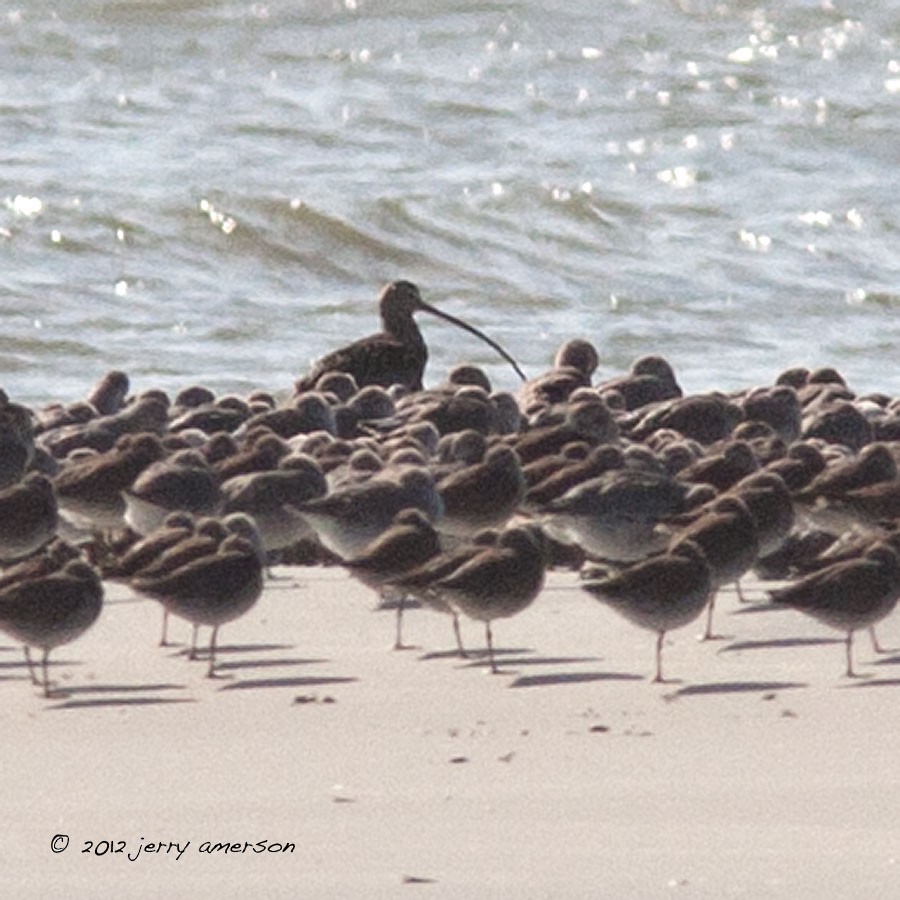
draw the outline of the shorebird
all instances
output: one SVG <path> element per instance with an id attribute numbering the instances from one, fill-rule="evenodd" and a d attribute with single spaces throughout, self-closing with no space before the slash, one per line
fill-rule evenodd
<path id="1" fill-rule="evenodd" d="M 674 370 L 668 361 L 658 356 L 646 356 L 638 359 L 632 364 L 629 374 L 604 382 L 598 386 L 598 391 L 603 395 L 614 393 L 621 397 L 625 410 L 632 411 L 652 403 L 682 398 L 682 391 L 677 381 Z"/>
<path id="2" fill-rule="evenodd" d="M 496 545 L 482 550 L 449 575 L 435 582 L 432 587 L 455 609 L 470 618 L 484 622 L 488 656 L 491 672 L 495 674 L 499 671 L 495 660 L 491 624 L 494 619 L 514 616 L 529 606 L 536 598 L 543 587 L 545 576 L 546 541 L 539 528 L 531 526 L 509 527 L 499 535 Z"/>
<path id="3" fill-rule="evenodd" d="M 563 459 L 563 463 L 546 469 L 546 474 L 542 478 L 540 470 L 532 469 L 532 474 L 539 479 L 529 485 L 525 499 L 525 505 L 535 508 L 540 508 L 580 484 L 613 469 L 622 468 L 625 464 L 625 458 L 621 450 L 615 445 L 602 444 L 593 448 L 582 458 Z"/>
<path id="4" fill-rule="evenodd" d="M 829 465 L 802 490 L 794 494 L 794 499 L 802 515 L 811 525 L 828 529 L 839 533 L 854 526 L 855 518 L 842 501 L 848 493 L 875 486 L 896 483 L 898 475 L 897 464 L 887 443 L 870 443 L 854 456 Z"/>
<path id="5" fill-rule="evenodd" d="M 794 493 L 802 490 L 814 480 L 826 467 L 826 460 L 824 454 L 814 443 L 798 441 L 790 446 L 785 457 L 772 461 L 765 466 L 765 470 L 780 476 L 790 491 Z"/>
<path id="6" fill-rule="evenodd" d="M 229 479 L 254 472 L 267 471 L 276 468 L 278 464 L 290 451 L 290 447 L 286 441 L 269 431 L 263 431 L 247 445 L 217 461 L 210 463 L 222 483 Z M 203 451 L 205 457 L 209 461 L 209 454 Z"/>
<path id="7" fill-rule="evenodd" d="M 519 406 L 524 413 L 528 414 L 541 408 L 565 402 L 573 392 L 579 388 L 591 386 L 591 378 L 599 364 L 599 356 L 593 344 L 583 339 L 571 339 L 560 346 L 555 355 L 552 368 L 541 375 L 528 381 L 519 391 Z"/>
<path id="8" fill-rule="evenodd" d="M 136 435 L 145 432 L 161 435 L 168 425 L 168 397 L 162 391 L 147 391 L 140 395 L 116 413 L 91 419 L 83 424 L 66 426 L 42 433 L 37 443 L 55 458 L 63 459 L 76 449 L 91 449 L 103 453 L 113 448 L 120 439 L 127 435 Z"/>
<path id="9" fill-rule="evenodd" d="M 34 433 L 35 417 L 27 407 L 10 401 L 4 390 L 0 389 L 0 488 L 7 488 L 19 481 L 27 470 L 34 457 L 35 450 L 34 441 Z"/>
<path id="10" fill-rule="evenodd" d="M 439 537 L 433 526 L 421 510 L 410 508 L 402 511 L 396 516 L 392 525 L 366 548 L 365 552 L 354 559 L 346 560 L 342 564 L 352 575 L 364 584 L 382 594 L 393 591 L 397 593 L 396 632 L 394 650 L 405 648 L 402 639 L 402 617 L 406 591 L 395 586 L 405 575 L 423 565 L 438 555 L 441 550 Z"/>
<path id="11" fill-rule="evenodd" d="M 140 535 L 146 535 L 160 527 L 169 513 L 177 510 L 189 512 L 194 515 L 213 515 L 219 508 L 221 501 L 219 485 L 215 474 L 201 454 L 195 450 L 182 450 L 147 467 L 123 493 L 126 508 L 124 518 L 128 525 Z"/>
<path id="12" fill-rule="evenodd" d="M 670 544 L 672 551 L 684 541 L 693 541 L 700 547 L 710 568 L 712 587 L 710 595 L 704 641 L 715 638 L 712 625 L 716 591 L 725 584 L 736 583 L 753 565 L 759 553 L 759 540 L 755 523 L 745 503 L 736 494 L 716 499 L 701 511 L 694 522 L 675 534 Z"/>
<path id="13" fill-rule="evenodd" d="M 682 512 L 689 488 L 667 474 L 626 468 L 613 469 L 580 484 L 546 504 L 539 512 L 552 537 L 564 543 L 574 543 L 582 546 L 588 554 L 601 559 L 623 561 L 638 560 L 663 549 L 669 539 L 659 527 L 662 520 Z"/>
<path id="14" fill-rule="evenodd" d="M 423 377 L 428 355 L 426 344 L 413 317 L 416 312 L 425 312 L 445 320 L 473 334 L 488 344 L 510 363 L 524 382 L 525 377 L 515 361 L 501 346 L 474 327 L 426 303 L 415 284 L 402 280 L 389 283 L 382 291 L 379 302 L 382 332 L 354 342 L 327 355 L 314 365 L 310 373 L 295 384 L 298 392 L 313 389 L 321 377 L 330 372 L 339 371 L 351 374 L 361 388 L 373 384 L 385 387 L 399 384 L 412 391 L 422 390 Z"/>
<path id="15" fill-rule="evenodd" d="M 856 630 L 872 627 L 891 613 L 900 597 L 900 557 L 888 544 L 882 543 L 870 548 L 859 558 L 836 563 L 783 588 L 769 593 L 773 603 L 789 606 L 809 615 L 827 626 L 845 632 L 846 676 L 854 677 L 852 653 L 853 635 Z"/>
<path id="16" fill-rule="evenodd" d="M 741 404 L 746 420 L 766 422 L 787 444 L 791 444 L 798 439 L 801 430 L 802 410 L 796 391 L 788 385 L 776 385 L 772 387 L 760 388 L 749 391 L 742 399 Z"/>
<path id="17" fill-rule="evenodd" d="M 708 602 L 712 587 L 710 571 L 703 552 L 695 542 L 685 540 L 665 554 L 646 559 L 603 578 L 587 580 L 580 585 L 583 589 L 618 612 L 634 624 L 656 633 L 655 676 L 653 681 L 662 682 L 662 651 L 666 632 L 686 625 L 698 618 Z"/>
<path id="18" fill-rule="evenodd" d="M 592 446 L 602 443 L 613 443 L 618 439 L 619 429 L 606 403 L 598 395 L 583 397 L 575 393 L 571 402 L 563 406 L 562 420 L 553 424 L 538 426 L 509 438 L 524 466 L 549 454 L 559 452 L 568 444 L 578 441 L 586 441 Z"/>
<path id="19" fill-rule="evenodd" d="M 118 370 L 111 370 L 104 375 L 93 388 L 86 398 L 87 402 L 102 416 L 113 415 L 123 409 L 130 387 L 130 381 L 128 376 L 125 372 Z"/>
<path id="20" fill-rule="evenodd" d="M 167 516 L 162 526 L 131 545 L 125 553 L 118 557 L 110 560 L 101 566 L 101 571 L 104 577 L 114 580 L 126 580 L 155 562 L 162 554 L 194 534 L 195 523 L 193 516 L 186 512 L 176 511 Z"/>
<path id="21" fill-rule="evenodd" d="M 67 463 L 53 481 L 62 516 L 76 528 L 89 531 L 120 528 L 124 525 L 125 502 L 121 492 L 130 487 L 141 473 L 154 462 L 161 459 L 165 452 L 160 440 L 155 434 L 146 433 L 133 436 L 127 435 L 119 440 L 113 450 L 77 462 Z"/>
<path id="22" fill-rule="evenodd" d="M 437 524 L 439 532 L 453 540 L 468 537 L 482 529 L 502 526 L 518 508 L 525 496 L 525 481 L 516 452 L 509 446 L 498 444 L 488 449 L 482 461 L 450 474 L 438 487 L 444 507 L 444 513 Z"/>
<path id="23" fill-rule="evenodd" d="M 636 411 L 627 418 L 620 420 L 620 424 L 632 439 L 642 441 L 659 429 L 673 429 L 685 437 L 695 440 L 706 447 L 727 438 L 743 417 L 743 412 L 738 405 L 722 394 L 710 393 L 683 397 L 651 405 Z"/>
<path id="24" fill-rule="evenodd" d="M 365 553 L 368 546 L 390 526 L 395 516 L 404 509 L 411 507 L 419 509 L 432 521 L 437 520 L 443 512 L 443 504 L 430 472 L 425 469 L 409 467 L 402 470 L 389 470 L 364 482 L 346 487 L 319 498 L 297 505 L 287 505 L 310 525 L 325 548 L 344 560 L 356 558 Z"/>
<path id="25" fill-rule="evenodd" d="M 459 621 L 459 614 L 448 601 L 443 592 L 437 585 L 489 547 L 494 546 L 497 541 L 498 533 L 492 529 L 488 529 L 474 536 L 470 543 L 461 544 L 448 551 L 440 553 L 423 564 L 400 576 L 396 576 L 392 583 L 395 588 L 404 590 L 407 596 L 411 596 L 433 611 L 451 616 L 455 640 L 459 656 L 463 658 L 468 657 L 462 642 Z"/>
<path id="26" fill-rule="evenodd" d="M 68 561 L 61 570 L 46 575 L 24 578 L 0 590 L 0 629 L 23 644 L 26 659 L 33 684 L 42 685 L 45 697 L 50 697 L 50 685 L 47 671 L 49 654 L 56 647 L 74 640 L 87 630 L 97 619 L 101 611 L 103 591 L 99 576 L 94 568 L 80 558 Z M 36 678 L 30 652 L 32 646 L 42 651 L 42 682 Z"/>
<path id="27" fill-rule="evenodd" d="M 7 563 L 27 556 L 39 549 L 51 540 L 56 533 L 58 524 L 58 508 L 53 486 L 45 476 L 32 471 L 19 483 L 0 491 L 0 563 Z"/>
<path id="28" fill-rule="evenodd" d="M 5 569 L 0 577 L 0 591 L 18 582 L 43 577 L 59 571 L 67 562 L 81 557 L 81 551 L 73 545 L 59 538 L 54 538 L 39 551 Z"/>
<path id="29" fill-rule="evenodd" d="M 215 655 L 218 632 L 221 626 L 240 617 L 251 609 L 261 595 L 263 587 L 263 567 L 257 551 L 252 542 L 234 533 L 223 541 L 216 552 L 199 557 L 176 569 L 157 575 L 139 575 L 130 582 L 137 593 L 156 599 L 170 612 L 196 625 L 210 626 L 212 630 L 209 647 L 209 661 L 207 677 L 215 677 Z"/>
<path id="30" fill-rule="evenodd" d="M 723 492 L 742 479 L 758 470 L 759 465 L 751 446 L 744 440 L 726 441 L 719 453 L 708 453 L 683 469 L 677 474 L 680 479 L 693 483 L 708 484 Z"/>
<path id="31" fill-rule="evenodd" d="M 731 487 L 725 496 L 736 496 L 745 504 L 756 526 L 759 546 L 758 557 L 768 556 L 776 552 L 789 535 L 795 523 L 794 507 L 789 491 L 780 477 L 769 471 L 760 471 L 744 478 Z"/>
<path id="32" fill-rule="evenodd" d="M 288 509 L 289 504 L 297 506 L 326 494 L 327 486 L 325 476 L 320 466 L 312 457 L 302 454 L 285 456 L 277 469 L 243 474 L 225 481 L 221 486 L 224 513 L 243 512 L 252 517 L 261 532 L 265 551 L 276 551 L 289 546 L 303 537 L 311 535 Z"/>
<path id="33" fill-rule="evenodd" d="M 829 443 L 841 444 L 855 451 L 860 451 L 864 446 L 872 441 L 874 436 L 874 426 L 850 400 L 839 400 L 829 403 L 815 404 L 815 409 L 804 416 L 802 434 L 803 438 L 817 438 Z"/>

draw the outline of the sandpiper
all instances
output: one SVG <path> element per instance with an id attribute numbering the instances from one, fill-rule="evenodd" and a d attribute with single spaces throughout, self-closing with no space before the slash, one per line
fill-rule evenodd
<path id="1" fill-rule="evenodd" d="M 501 533 L 495 546 L 484 549 L 449 575 L 434 583 L 434 587 L 455 609 L 472 619 L 484 622 L 488 655 L 491 673 L 499 672 L 495 659 L 491 626 L 492 620 L 513 616 L 527 608 L 538 596 L 544 584 L 546 544 L 543 534 L 535 526 L 516 526 L 508 528 Z"/>
<path id="2" fill-rule="evenodd" d="M 122 492 L 126 507 L 124 517 L 128 525 L 140 535 L 146 535 L 160 527 L 169 513 L 178 510 L 186 511 L 199 516 L 214 515 L 222 504 L 218 480 L 202 455 L 197 450 L 183 450 L 147 467 L 130 486 Z"/>
<path id="3" fill-rule="evenodd" d="M 627 468 L 609 470 L 601 475 L 583 482 L 545 505 L 540 513 L 552 536 L 564 543 L 577 543 L 590 555 L 605 560 L 631 561 L 643 558 L 666 547 L 667 536 L 659 527 L 662 520 L 682 512 L 689 488 L 666 474 Z"/>
<path id="4" fill-rule="evenodd" d="M 379 302 L 382 332 L 354 342 L 327 355 L 315 364 L 311 372 L 295 384 L 298 392 L 311 390 L 323 375 L 332 371 L 343 371 L 352 374 L 360 388 L 373 383 L 384 387 L 399 384 L 413 391 L 421 390 L 428 354 L 424 340 L 413 318 L 414 313 L 421 311 L 438 317 L 468 331 L 490 345 L 511 364 L 524 381 L 525 377 L 511 356 L 498 344 L 470 325 L 426 303 L 415 284 L 402 280 L 389 283 L 382 291 Z"/>
<path id="5" fill-rule="evenodd" d="M 898 475 L 897 464 L 887 444 L 873 443 L 866 446 L 856 455 L 828 466 L 803 489 L 795 494 L 794 498 L 802 515 L 811 525 L 833 530 L 838 533 L 854 525 L 852 513 L 841 502 L 845 494 L 874 485 L 895 482 Z"/>
<path id="6" fill-rule="evenodd" d="M 438 531 L 451 539 L 467 538 L 479 530 L 502 526 L 518 508 L 525 495 L 525 481 L 517 454 L 511 447 L 498 443 L 490 448 L 481 462 L 466 467 L 447 477 L 438 488 L 444 507 L 444 513 L 438 522 Z"/>
<path id="7" fill-rule="evenodd" d="M 214 677 L 216 645 L 219 627 L 240 617 L 251 609 L 261 595 L 263 587 L 263 567 L 253 543 L 239 535 L 232 535 L 224 540 L 215 553 L 202 556 L 172 571 L 157 575 L 140 575 L 132 580 L 131 585 L 138 593 L 157 599 L 168 611 L 196 625 L 203 625 L 212 627 L 209 649 L 208 677 Z"/>
<path id="8" fill-rule="evenodd" d="M 603 399 L 593 394 L 584 395 L 579 391 L 572 395 L 571 401 L 560 408 L 561 418 L 543 425 L 539 424 L 519 435 L 512 436 L 511 441 L 524 465 L 547 454 L 560 451 L 565 445 L 574 441 L 586 441 L 592 446 L 602 443 L 613 443 L 618 439 L 619 429 L 611 411 Z"/>
<path id="9" fill-rule="evenodd" d="M 605 382 L 597 387 L 601 395 L 616 394 L 620 397 L 626 410 L 632 411 L 651 404 L 681 398 L 682 392 L 671 364 L 660 356 L 643 356 L 632 364 L 629 374 Z"/>
<path id="10" fill-rule="evenodd" d="M 34 436 L 35 417 L 28 408 L 9 399 L 4 390 L 0 389 L 0 489 L 11 487 L 22 478 L 32 461 L 35 453 Z"/>
<path id="11" fill-rule="evenodd" d="M 706 446 L 727 438 L 743 417 L 743 412 L 738 405 L 723 395 L 716 393 L 691 395 L 653 405 L 636 411 L 627 419 L 619 422 L 634 440 L 644 440 L 660 429 L 671 429 Z"/>
<path id="12" fill-rule="evenodd" d="M 162 526 L 130 546 L 126 552 L 117 558 L 112 559 L 102 565 L 101 570 L 104 577 L 114 580 L 126 580 L 151 564 L 167 551 L 182 541 L 194 534 L 194 518 L 188 512 L 176 511 L 167 516 Z"/>
<path id="13" fill-rule="evenodd" d="M 675 533 L 670 544 L 672 550 L 684 541 L 692 541 L 700 546 L 710 568 L 712 587 L 709 603 L 704 641 L 715 637 L 712 625 L 716 591 L 725 584 L 736 583 L 751 568 L 759 553 L 759 540 L 755 523 L 745 503 L 737 496 L 722 496 L 698 512 L 698 516 L 692 524 Z"/>
<path id="14" fill-rule="evenodd" d="M 396 583 L 411 571 L 421 566 L 438 555 L 441 549 L 439 537 L 431 523 L 421 510 L 413 508 L 403 510 L 396 516 L 392 525 L 367 547 L 364 553 L 357 558 L 344 561 L 343 565 L 354 577 L 380 593 L 394 591 L 397 595 L 396 631 L 394 650 L 405 648 L 402 638 L 402 616 L 404 607 L 405 593 L 402 588 L 395 588 Z"/>
<path id="15" fill-rule="evenodd" d="M 523 413 L 527 415 L 536 411 L 540 408 L 566 402 L 572 393 L 580 387 L 591 387 L 591 378 L 599 364 L 599 355 L 592 343 L 583 339 L 577 338 L 567 341 L 559 347 L 550 370 L 530 380 L 519 391 L 519 404 Z"/>
<path id="16" fill-rule="evenodd" d="M 50 684 L 47 671 L 49 654 L 56 647 L 74 640 L 86 631 L 97 619 L 101 611 L 103 591 L 99 576 L 94 568 L 80 558 L 68 561 L 62 569 L 47 575 L 27 578 L 15 582 L 0 590 L 0 628 L 24 646 L 25 657 L 33 683 L 42 686 L 46 697 L 50 697 Z M 35 675 L 30 653 L 31 646 L 41 650 L 42 681 L 38 681 Z"/>
<path id="17" fill-rule="evenodd" d="M 58 508 L 53 486 L 45 476 L 32 471 L 19 483 L 0 491 L 0 563 L 7 563 L 27 556 L 49 542 L 56 534 L 58 523 Z"/>
<path id="18" fill-rule="evenodd" d="M 783 588 L 769 593 L 773 602 L 792 607 L 811 616 L 829 627 L 845 632 L 846 674 L 849 678 L 854 676 L 852 653 L 853 635 L 856 630 L 872 627 L 891 613 L 900 597 L 900 557 L 889 545 L 882 543 L 868 549 L 860 558 L 836 563 Z"/>
<path id="19" fill-rule="evenodd" d="M 663 682 L 662 651 L 666 633 L 686 625 L 698 618 L 708 602 L 712 587 L 710 571 L 703 552 L 697 544 L 689 540 L 685 540 L 665 554 L 637 562 L 607 577 L 584 581 L 580 587 L 617 611 L 634 624 L 656 633 L 655 682 Z"/>
<path id="20" fill-rule="evenodd" d="M 326 494 L 327 485 L 324 473 L 318 463 L 310 455 L 294 454 L 283 458 L 279 468 L 268 471 L 249 473 L 226 480 L 221 487 L 224 513 L 243 512 L 251 516 L 260 530 L 265 551 L 276 551 L 289 546 L 305 536 L 311 536 L 288 508 L 289 505 L 297 506 Z"/>
<path id="21" fill-rule="evenodd" d="M 53 481 L 62 515 L 77 529 L 89 531 L 120 528 L 124 525 L 125 502 L 121 492 L 130 487 L 141 473 L 154 462 L 161 459 L 165 452 L 160 440 L 155 434 L 146 433 L 134 436 L 128 435 L 120 439 L 113 450 L 66 465 Z"/>
<path id="22" fill-rule="evenodd" d="M 459 621 L 459 614 L 448 601 L 443 592 L 438 586 L 441 582 L 489 547 L 496 545 L 498 534 L 494 529 L 488 529 L 475 535 L 470 543 L 459 544 L 450 550 L 439 554 L 421 565 L 400 576 L 395 576 L 392 582 L 394 587 L 405 591 L 407 595 L 414 597 L 430 610 L 452 616 L 453 630 L 459 656 L 463 658 L 468 657 L 462 642 Z"/>
<path id="23" fill-rule="evenodd" d="M 397 514 L 407 507 L 420 508 L 432 522 L 443 513 L 443 505 L 431 474 L 426 469 L 409 467 L 402 470 L 391 469 L 360 484 L 355 484 L 296 506 L 288 505 L 313 528 L 319 540 L 328 550 L 344 560 L 357 558 L 365 552 L 368 546 L 388 528 Z"/>

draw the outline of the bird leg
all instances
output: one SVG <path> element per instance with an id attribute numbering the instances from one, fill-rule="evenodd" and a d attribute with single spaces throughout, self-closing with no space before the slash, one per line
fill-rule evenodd
<path id="1" fill-rule="evenodd" d="M 879 642 L 874 624 L 868 629 L 874 651 L 879 654 L 886 654 L 892 652 L 884 647 Z"/>
<path id="2" fill-rule="evenodd" d="M 49 649 L 45 649 L 42 656 L 42 660 L 43 690 L 45 698 L 50 698 L 50 686 L 48 674 L 48 667 Z"/>
<path id="3" fill-rule="evenodd" d="M 405 600 L 405 593 L 401 592 L 397 598 L 395 642 L 393 648 L 395 650 L 401 650 L 406 648 L 402 640 L 402 618 Z"/>
<path id="4" fill-rule="evenodd" d="M 207 674 L 207 678 L 215 678 L 215 656 L 217 635 L 219 626 L 217 625 L 212 628 L 209 649 L 209 664 Z"/>
<path id="5" fill-rule="evenodd" d="M 159 643 L 159 646 L 164 647 L 169 645 L 167 637 L 168 623 L 169 613 L 167 609 L 163 609 L 162 631 Z"/>
<path id="6" fill-rule="evenodd" d="M 707 610 L 706 627 L 705 631 L 702 637 L 703 641 L 717 640 L 721 637 L 713 632 L 713 618 L 716 596 L 716 592 L 714 589 L 710 594 Z"/>
<path id="7" fill-rule="evenodd" d="M 656 670 L 654 680 L 655 683 L 663 683 L 664 681 L 662 670 L 662 652 L 665 632 L 661 630 L 657 635 L 655 656 L 656 658 Z"/>
<path id="8" fill-rule="evenodd" d="M 485 621 L 486 643 L 490 667 L 492 674 L 498 674 L 499 670 L 496 664 L 494 654 L 491 625 L 489 621 Z"/>
<path id="9" fill-rule="evenodd" d="M 852 658 L 853 630 L 848 630 L 845 644 L 846 652 L 846 661 L 847 663 L 846 676 L 852 678 L 856 676 L 853 668 Z"/>
<path id="10" fill-rule="evenodd" d="M 30 677 L 33 685 L 36 686 L 40 686 L 41 684 L 40 680 L 36 676 L 28 645 L 23 645 L 24 655 L 27 663 Z"/>
<path id="11" fill-rule="evenodd" d="M 197 659 L 197 642 L 199 631 L 199 625 L 193 623 L 192 628 L 192 632 L 191 645 L 188 654 L 188 659 L 193 660 Z"/>
<path id="12" fill-rule="evenodd" d="M 463 645 L 462 641 L 460 627 L 459 616 L 455 611 L 452 613 L 453 623 L 453 628 L 459 656 L 464 659 L 468 658 L 468 655 Z"/>

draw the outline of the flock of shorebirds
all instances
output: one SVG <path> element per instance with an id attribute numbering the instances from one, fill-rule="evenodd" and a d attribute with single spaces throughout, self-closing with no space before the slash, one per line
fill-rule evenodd
<path id="1" fill-rule="evenodd" d="M 32 410 L 0 395 L 0 629 L 24 646 L 31 679 L 49 695 L 48 656 L 53 649 L 80 636 L 101 614 L 105 579 L 125 581 L 137 595 L 160 601 L 165 645 L 169 613 L 194 625 L 190 656 L 197 656 L 197 629 L 209 626 L 208 675 L 214 675 L 218 631 L 254 607 L 272 561 L 333 563 L 397 604 L 396 647 L 402 647 L 402 603 L 409 598 L 450 617 L 461 655 L 459 615 L 484 623 L 489 666 L 496 672 L 491 623 L 526 609 L 540 593 L 549 567 L 579 569 L 581 588 L 655 636 L 655 679 L 661 682 L 664 635 L 705 615 L 707 639 L 713 637 L 716 591 L 750 573 L 788 583 L 770 591 L 768 602 L 797 608 L 845 635 L 846 675 L 853 675 L 853 634 L 886 618 L 900 598 L 900 400 L 877 394 L 857 396 L 834 369 L 787 369 L 772 385 L 739 392 L 684 395 L 671 366 L 660 356 L 641 357 L 621 378 L 595 383 L 598 355 L 589 340 L 566 341 L 548 372 L 527 381 L 508 352 L 472 327 L 425 303 L 413 283 L 389 283 L 379 298 L 383 331 L 327 355 L 280 402 L 263 390 L 241 397 L 189 386 L 173 399 L 158 389 L 132 396 L 125 373 L 108 372 L 84 401 Z M 418 311 L 438 315 L 487 341 L 524 379 L 519 393 L 494 392 L 482 369 L 460 364 L 438 388 L 422 389 L 428 350 L 413 317 Z M 39 678 L 30 650 L 41 650 Z"/>

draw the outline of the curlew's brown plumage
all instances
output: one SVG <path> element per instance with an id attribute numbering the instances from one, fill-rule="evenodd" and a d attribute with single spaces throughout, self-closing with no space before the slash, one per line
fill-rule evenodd
<path id="1" fill-rule="evenodd" d="M 409 281 L 402 280 L 389 283 L 382 291 L 379 302 L 382 331 L 351 343 L 326 355 L 314 365 L 310 373 L 296 382 L 297 392 L 311 390 L 324 375 L 335 372 L 342 372 L 352 375 L 360 388 L 370 385 L 390 386 L 398 383 L 412 391 L 421 390 L 428 353 L 424 339 L 413 317 L 416 312 L 425 312 L 445 320 L 473 334 L 491 346 L 510 363 L 524 381 L 525 376 L 510 355 L 499 345 L 477 329 L 423 301 L 418 288 Z"/>

